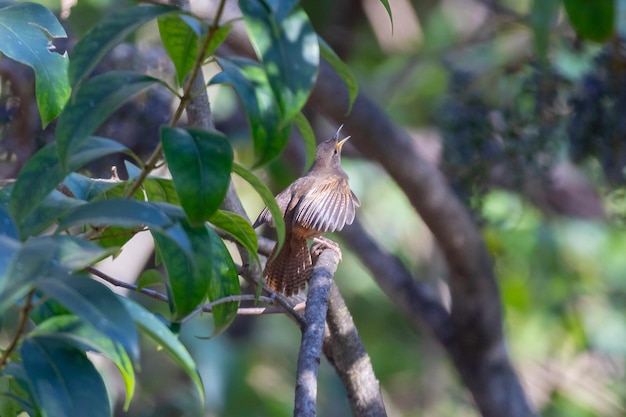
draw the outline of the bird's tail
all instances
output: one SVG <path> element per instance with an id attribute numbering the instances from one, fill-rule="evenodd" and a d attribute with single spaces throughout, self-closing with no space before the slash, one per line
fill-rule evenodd
<path id="1" fill-rule="evenodd" d="M 265 267 L 263 275 L 266 279 L 266 283 L 273 291 L 283 294 L 288 297 L 299 292 L 299 290 L 304 289 L 306 284 L 312 272 L 312 261 L 306 239 L 298 239 L 293 237 L 285 242 L 277 256 L 272 259 L 276 246 Z"/>

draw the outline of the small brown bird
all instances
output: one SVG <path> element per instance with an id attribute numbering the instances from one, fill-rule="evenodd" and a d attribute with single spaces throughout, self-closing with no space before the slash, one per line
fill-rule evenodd
<path id="1" fill-rule="evenodd" d="M 354 220 L 356 207 L 360 206 L 360 201 L 351 190 L 348 183 L 348 176 L 341 167 L 341 149 L 350 136 L 338 141 L 340 127 L 332 138 L 318 145 L 315 160 L 308 173 L 294 182 L 276 196 L 276 200 L 283 214 L 286 226 L 285 241 L 281 250 L 273 259 L 275 248 L 266 265 L 263 273 L 269 288 L 288 297 L 304 288 L 312 273 L 312 260 L 306 240 L 317 238 L 328 232 L 340 230 L 347 224 L 351 224 Z M 253 226 L 255 228 L 265 223 L 275 226 L 270 213 L 266 207 L 260 214 Z"/>

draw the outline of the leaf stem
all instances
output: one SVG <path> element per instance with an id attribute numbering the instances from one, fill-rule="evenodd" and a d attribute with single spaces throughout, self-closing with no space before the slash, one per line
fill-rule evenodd
<path id="1" fill-rule="evenodd" d="M 8 362 L 10 356 L 17 346 L 22 334 L 24 333 L 30 312 L 33 307 L 32 299 L 34 294 L 34 290 L 31 290 L 28 294 L 25 299 L 25 303 L 20 312 L 20 319 L 15 333 L 9 345 L 5 351 L 0 359 L 0 370 L 4 369 L 4 368 Z"/>

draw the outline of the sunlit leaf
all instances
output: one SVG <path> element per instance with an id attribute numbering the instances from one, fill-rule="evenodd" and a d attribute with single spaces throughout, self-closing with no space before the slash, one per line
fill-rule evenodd
<path id="1" fill-rule="evenodd" d="M 315 83 L 319 67 L 319 46 L 317 36 L 310 23 L 308 17 L 301 7 L 293 5 L 292 1 L 278 0 L 271 2 L 271 9 L 266 3 L 255 0 L 239 0 L 239 5 L 243 15 L 250 39 L 257 54 L 261 59 L 280 108 L 283 120 L 288 121 L 300 111 L 306 102 Z"/>
<path id="2" fill-rule="evenodd" d="M 254 147 L 256 165 L 262 165 L 276 157 L 284 148 L 288 142 L 290 128 L 289 124 L 283 125 L 276 100 L 264 70 L 257 62 L 243 58 L 218 58 L 218 62 L 223 71 L 215 76 L 209 84 L 226 83 L 231 84 L 237 93 L 241 100 L 248 118 Z"/>
<path id="3" fill-rule="evenodd" d="M 209 131 L 193 128 L 185 129 L 165 127 L 161 131 L 161 139 L 163 148 L 178 196 L 188 218 L 191 224 L 198 225 L 203 223 L 222 204 L 230 183 L 230 176 L 233 159 L 232 147 L 224 135 L 216 131 Z"/>
<path id="4" fill-rule="evenodd" d="M 67 36 L 63 28 L 55 16 L 43 5 L 32 3 L 16 3 L 0 8 L 0 52 L 10 58 L 33 68 L 35 75 L 37 103 L 42 122 L 44 127 L 60 114 L 71 92 L 68 80 L 68 57 L 51 51 L 49 38 L 63 38 Z"/>
<path id="5" fill-rule="evenodd" d="M 180 15 L 168 15 L 158 19 L 158 24 L 159 32 L 164 48 L 172 61 L 176 70 L 178 84 L 182 86 L 184 79 L 194 66 L 198 52 L 198 35 L 187 23 Z"/>

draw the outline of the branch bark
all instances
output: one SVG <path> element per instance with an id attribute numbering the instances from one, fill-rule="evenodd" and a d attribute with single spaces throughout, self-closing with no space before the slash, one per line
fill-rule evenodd
<path id="1" fill-rule="evenodd" d="M 302 327 L 302 339 L 297 364 L 296 385 L 294 407 L 294 417 L 312 417 L 316 416 L 317 380 L 323 341 L 330 288 L 339 262 L 338 254 L 334 251 L 328 249 L 322 251 L 315 265 L 309 284 L 305 313 L 305 323 Z"/>
<path id="2" fill-rule="evenodd" d="M 331 285 L 326 320 L 327 324 L 323 348 L 326 357 L 336 369 L 338 374 L 346 388 L 351 409 L 354 417 L 386 417 L 387 415 L 380 389 L 379 383 L 374 373 L 370 359 L 361 340 L 351 315 L 334 281 Z"/>

